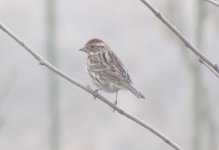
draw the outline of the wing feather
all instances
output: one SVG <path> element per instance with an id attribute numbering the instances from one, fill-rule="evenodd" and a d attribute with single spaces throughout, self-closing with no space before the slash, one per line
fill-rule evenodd
<path id="1" fill-rule="evenodd" d="M 106 77 L 112 80 L 119 82 L 131 84 L 132 82 L 129 75 L 127 69 L 126 71 L 125 67 L 121 61 L 111 50 L 107 50 L 108 51 L 102 51 L 102 53 L 100 54 L 95 58 L 90 59 L 90 70 L 99 74 L 103 77 Z M 107 48 L 109 49 L 109 47 Z"/>

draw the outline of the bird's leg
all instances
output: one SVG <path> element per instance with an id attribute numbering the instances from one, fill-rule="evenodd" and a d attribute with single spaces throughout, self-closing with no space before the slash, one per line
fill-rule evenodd
<path id="1" fill-rule="evenodd" d="M 94 93 L 93 96 L 95 100 L 96 100 L 98 93 L 99 90 L 102 90 L 99 88 L 95 90 L 94 89 Z"/>
<path id="2" fill-rule="evenodd" d="M 116 99 L 114 103 L 116 105 L 117 105 L 117 101 L 118 91 L 116 91 Z"/>
<path id="3" fill-rule="evenodd" d="M 117 101 L 118 91 L 116 91 L 116 99 L 114 103 L 116 105 L 117 105 Z M 113 109 L 113 113 L 115 110 L 115 106 Z"/>

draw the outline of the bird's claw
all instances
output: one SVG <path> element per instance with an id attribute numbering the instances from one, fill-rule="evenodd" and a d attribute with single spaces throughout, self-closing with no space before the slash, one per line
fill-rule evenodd
<path id="1" fill-rule="evenodd" d="M 99 89 L 95 89 L 97 90 L 94 90 L 93 96 L 96 101 L 96 97 L 97 99 Z"/>
<path id="2" fill-rule="evenodd" d="M 91 88 L 88 84 L 87 87 L 87 88 L 91 90 L 93 90 L 92 94 L 95 100 L 96 100 L 96 97 L 97 99 L 99 89 L 94 90 L 92 89 Z"/>

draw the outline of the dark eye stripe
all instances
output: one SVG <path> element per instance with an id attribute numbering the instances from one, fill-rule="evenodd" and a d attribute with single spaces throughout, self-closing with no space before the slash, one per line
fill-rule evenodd
<path id="1" fill-rule="evenodd" d="M 106 57 L 106 53 L 104 52 L 103 51 L 102 56 L 103 58 L 105 63 L 108 64 L 107 58 Z"/>

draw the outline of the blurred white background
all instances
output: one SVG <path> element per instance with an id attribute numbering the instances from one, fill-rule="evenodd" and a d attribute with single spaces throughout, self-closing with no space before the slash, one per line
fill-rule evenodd
<path id="1" fill-rule="evenodd" d="M 129 72 L 134 84 L 146 97 L 145 101 L 137 98 L 127 91 L 119 91 L 118 106 L 148 123 L 163 133 L 185 149 L 194 150 L 215 150 L 219 147 L 218 138 L 219 121 L 218 116 L 219 95 L 218 91 L 219 85 L 218 78 L 202 65 L 198 63 L 198 59 L 178 40 L 174 34 L 170 31 L 138 0 L 129 1 L 125 0 L 61 0 L 55 0 L 55 40 L 56 66 L 84 85 L 91 84 L 85 69 L 86 55 L 77 51 L 82 48 L 87 40 L 95 37 L 103 39 L 122 60 Z M 7 150 L 47 150 L 51 149 L 62 150 L 71 150 L 75 149 L 86 150 L 114 150 L 118 149 L 129 150 L 139 149 L 160 150 L 168 150 L 172 148 L 157 137 L 128 119 L 120 115 L 98 100 L 95 101 L 91 95 L 71 84 L 55 74 L 49 75 L 48 69 L 39 65 L 37 61 L 14 41 L 0 30 L 0 66 L 1 70 L 0 77 L 0 150 Z M 207 56 L 216 63 L 219 63 L 219 33 L 218 26 L 219 8 L 200 0 L 187 0 L 183 1 L 177 0 L 151 0 L 152 4 L 177 27 L 195 45 L 204 51 Z M 38 53 L 47 58 L 47 39 L 48 7 L 45 0 L 0 0 L 0 21 L 6 25 Z M 53 90 L 48 81 L 53 76 L 58 83 L 56 107 L 59 111 L 52 115 L 50 95 Z M 107 98 L 114 101 L 116 95 L 100 92 Z M 57 123 L 52 120 L 54 116 L 58 117 Z M 56 126 L 56 134 L 50 129 Z"/>

